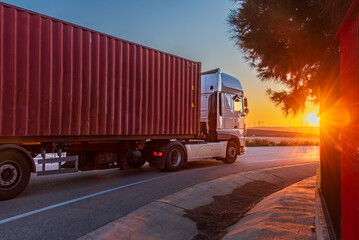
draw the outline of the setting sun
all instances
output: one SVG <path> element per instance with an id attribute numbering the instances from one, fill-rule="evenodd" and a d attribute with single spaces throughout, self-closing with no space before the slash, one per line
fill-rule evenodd
<path id="1" fill-rule="evenodd" d="M 315 114 L 317 113 L 311 113 L 307 115 L 307 120 L 310 125 L 318 125 L 319 123 L 319 117 Z"/>

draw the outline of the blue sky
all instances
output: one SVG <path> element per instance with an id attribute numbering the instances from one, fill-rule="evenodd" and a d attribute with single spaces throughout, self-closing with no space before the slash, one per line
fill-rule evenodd
<path id="1" fill-rule="evenodd" d="M 5 0 L 5 2 L 77 24 L 122 38 L 198 61 L 202 62 L 205 69 L 215 68 L 221 65 L 234 66 L 246 71 L 247 66 L 242 64 L 242 57 L 230 39 L 228 31 L 229 27 L 226 20 L 230 8 L 234 7 L 233 2 L 229 0 L 184 0 L 180 1 L 150 0 L 105 0 L 101 1 L 86 0 L 63 0 L 59 1 L 53 0 L 30 0 L 26 1 L 16 0 Z"/>
<path id="2" fill-rule="evenodd" d="M 260 120 L 272 125 L 288 125 L 289 121 L 292 121 L 291 125 L 300 123 L 304 119 L 288 120 L 284 119 L 279 109 L 274 106 L 268 99 L 264 92 L 270 84 L 260 82 L 256 77 L 255 71 L 250 69 L 243 59 L 243 55 L 230 38 L 229 25 L 226 20 L 231 9 L 236 6 L 232 0 L 183 0 L 179 1 L 159 0 L 104 0 L 100 1 L 88 0 L 9 0 L 4 0 L 4 2 L 67 21 L 118 37 L 201 62 L 203 71 L 220 67 L 223 71 L 240 79 L 250 103 L 250 113 L 247 121 L 250 125 Z"/>

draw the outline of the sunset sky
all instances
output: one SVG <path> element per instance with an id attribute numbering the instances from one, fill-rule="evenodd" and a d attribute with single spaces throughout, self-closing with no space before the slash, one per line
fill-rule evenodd
<path id="1" fill-rule="evenodd" d="M 28 9 L 112 35 L 161 50 L 193 60 L 202 62 L 202 72 L 219 67 L 224 71 L 240 79 L 249 102 L 249 108 L 250 112 L 247 118 L 247 125 L 252 126 L 260 121 L 268 126 L 284 126 L 313 125 L 315 121 L 311 121 L 313 114 L 317 112 L 317 107 L 309 105 L 304 113 L 294 119 L 284 117 L 280 109 L 270 102 L 265 92 L 268 87 L 280 90 L 281 86 L 261 82 L 256 76 L 256 72 L 250 68 L 243 58 L 242 52 L 235 46 L 234 41 L 230 39 L 229 26 L 226 22 L 230 9 L 235 7 L 232 0 L 183 0 L 179 1 L 157 0 L 105 0 L 101 1 L 89 0 L 26 0 L 4 0 L 4 2 Z M 312 113 L 309 117 L 309 123 L 307 117 Z"/>

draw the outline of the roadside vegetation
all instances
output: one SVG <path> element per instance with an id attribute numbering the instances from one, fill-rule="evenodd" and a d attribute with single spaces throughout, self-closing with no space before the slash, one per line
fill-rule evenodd
<path id="1" fill-rule="evenodd" d="M 230 14 L 228 20 L 231 28 L 232 38 L 245 54 L 245 58 L 251 67 L 257 71 L 259 79 L 265 82 L 281 84 L 284 88 L 280 90 L 268 89 L 267 93 L 269 97 L 283 112 L 287 116 L 295 116 L 299 113 L 304 111 L 307 102 L 318 103 L 318 96 L 321 91 L 321 100 L 325 100 L 323 92 L 327 86 L 335 93 L 339 86 L 331 88 L 339 82 L 339 53 L 337 44 L 333 38 L 352 0 L 271 0 L 234 0 L 235 5 Z M 329 99 L 338 99 L 333 93 L 328 92 Z"/>
<path id="2" fill-rule="evenodd" d="M 278 142 L 266 139 L 252 139 L 248 140 L 247 138 L 246 142 L 246 146 L 248 147 L 267 146 L 319 146 L 319 139 L 307 140 L 281 140 Z"/>
<path id="3" fill-rule="evenodd" d="M 246 136 L 246 146 L 250 147 L 259 146 L 319 146 L 319 135 L 318 128 L 312 127 L 264 127 L 260 128 L 256 127 L 254 128 L 248 128 Z"/>

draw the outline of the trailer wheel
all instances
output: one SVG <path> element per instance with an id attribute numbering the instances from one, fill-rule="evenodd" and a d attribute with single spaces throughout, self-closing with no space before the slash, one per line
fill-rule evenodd
<path id="1" fill-rule="evenodd" d="M 238 153 L 238 149 L 237 145 L 234 141 L 230 140 L 231 141 L 228 141 L 226 153 L 226 157 L 223 161 L 224 163 L 231 164 L 235 162 L 237 158 Z"/>
<path id="2" fill-rule="evenodd" d="M 12 150 L 6 150 L 0 152 L 0 200 L 7 200 L 15 197 L 21 193 L 26 187 L 29 181 L 31 169 L 27 160 L 22 154 L 16 151 Z"/>
<path id="3" fill-rule="evenodd" d="M 143 155 L 139 149 L 130 147 L 130 148 L 126 154 L 127 165 L 131 168 L 140 168 L 146 163 L 146 159 Z"/>
<path id="4" fill-rule="evenodd" d="M 183 149 L 180 145 L 177 144 L 172 146 L 168 149 L 165 161 L 165 169 L 168 171 L 176 171 L 180 169 L 184 163 L 185 155 L 185 153 Z"/>

